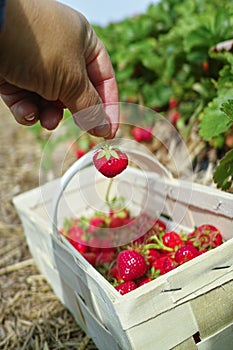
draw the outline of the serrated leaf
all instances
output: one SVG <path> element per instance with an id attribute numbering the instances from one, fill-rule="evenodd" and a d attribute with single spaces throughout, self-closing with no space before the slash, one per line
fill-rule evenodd
<path id="1" fill-rule="evenodd" d="M 233 150 L 230 150 L 221 160 L 219 164 L 214 173 L 213 178 L 218 188 L 225 190 L 229 189 L 233 184 Z"/>
<path id="2" fill-rule="evenodd" d="M 217 110 L 213 110 L 212 113 L 209 113 L 203 116 L 203 118 L 200 123 L 200 133 L 199 131 L 200 136 L 204 138 L 207 142 L 208 141 L 214 137 L 219 135 L 224 132 L 230 127 L 231 123 L 229 122 L 229 118 L 223 113 Z"/>
<path id="3" fill-rule="evenodd" d="M 233 99 L 229 100 L 227 102 L 223 103 L 220 109 L 221 111 L 225 113 L 232 123 L 233 123 Z"/>
<path id="4" fill-rule="evenodd" d="M 215 137 L 228 130 L 232 124 L 232 120 L 221 110 L 221 106 L 229 100 L 230 100 L 233 94 L 233 90 L 229 88 L 229 92 L 225 92 L 225 90 L 221 90 L 221 95 L 218 97 L 212 100 L 204 110 L 201 117 L 200 125 L 200 129 L 199 133 L 201 137 L 207 141 L 211 140 L 211 138 Z"/>

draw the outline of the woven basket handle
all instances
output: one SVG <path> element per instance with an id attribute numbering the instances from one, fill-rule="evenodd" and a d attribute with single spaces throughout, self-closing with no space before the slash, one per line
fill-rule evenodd
<path id="1" fill-rule="evenodd" d="M 91 165 L 93 162 L 93 156 L 96 151 L 96 149 L 90 151 L 83 156 L 75 162 L 72 165 L 65 173 L 62 177 L 58 188 L 57 189 L 56 194 L 54 198 L 53 203 L 52 220 L 53 218 L 52 227 L 53 233 L 58 239 L 60 236 L 57 226 L 57 214 L 58 210 L 59 202 L 64 191 L 71 180 L 77 173 L 87 166 Z M 135 160 L 144 166 L 146 171 L 154 172 L 163 177 L 172 179 L 171 173 L 154 157 L 152 155 L 139 151 L 136 149 L 124 149 L 124 147 L 120 147 L 122 151 L 127 153 L 128 157 L 133 156 L 133 160 Z"/>

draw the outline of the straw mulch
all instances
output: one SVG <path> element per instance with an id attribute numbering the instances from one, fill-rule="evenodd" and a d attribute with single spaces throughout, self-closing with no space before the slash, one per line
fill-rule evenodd
<path id="1" fill-rule="evenodd" d="M 12 198 L 17 194 L 38 186 L 38 173 L 41 151 L 32 134 L 26 127 L 21 126 L 16 123 L 6 107 L 0 101 L 0 117 L 1 121 L 0 138 L 0 196 L 1 200 L 0 211 L 0 336 L 0 350 L 50 350 L 67 349 L 92 350 L 97 349 L 92 342 L 77 325 L 72 316 L 59 301 L 44 278 L 37 269 L 28 249 L 21 224 L 12 203 Z"/>

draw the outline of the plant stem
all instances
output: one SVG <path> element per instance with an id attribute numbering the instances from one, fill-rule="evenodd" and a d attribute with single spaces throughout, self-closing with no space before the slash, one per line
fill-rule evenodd
<path id="1" fill-rule="evenodd" d="M 112 203 L 109 197 L 110 193 L 110 192 L 112 185 L 114 179 L 112 178 L 111 178 L 108 184 L 108 185 L 105 197 L 105 201 L 106 203 L 109 207 L 111 210 Z"/>

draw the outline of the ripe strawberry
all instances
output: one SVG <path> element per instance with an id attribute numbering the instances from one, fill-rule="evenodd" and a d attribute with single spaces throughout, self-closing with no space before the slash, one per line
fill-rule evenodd
<path id="1" fill-rule="evenodd" d="M 96 254 L 94 252 L 90 252 L 88 251 L 83 253 L 82 252 L 83 257 L 93 266 L 95 267 L 96 259 Z"/>
<path id="2" fill-rule="evenodd" d="M 181 116 L 181 113 L 177 111 L 178 112 L 174 112 L 171 117 L 171 120 L 172 124 L 176 125 Z"/>
<path id="3" fill-rule="evenodd" d="M 160 272 L 160 274 L 164 274 L 175 268 L 177 265 L 173 258 L 168 255 L 162 255 L 156 259 L 153 263 L 152 266 L 155 270 Z"/>
<path id="4" fill-rule="evenodd" d="M 88 250 L 88 246 L 86 244 L 79 241 L 75 241 L 71 239 L 69 239 L 70 243 L 72 244 L 74 248 L 82 254 L 86 253 Z"/>
<path id="5" fill-rule="evenodd" d="M 82 237 L 83 239 L 85 233 L 83 229 L 80 227 L 76 225 L 72 225 L 68 230 L 67 233 L 68 239 L 74 241 L 78 241 L 82 240 Z"/>
<path id="6" fill-rule="evenodd" d="M 109 225 L 109 228 L 115 228 L 123 226 L 125 221 L 124 220 L 123 218 L 118 217 L 115 217 L 111 218 Z"/>
<path id="7" fill-rule="evenodd" d="M 117 266 L 115 265 L 111 267 L 108 273 L 112 278 L 118 281 L 120 280 L 119 272 Z"/>
<path id="8" fill-rule="evenodd" d="M 95 232 L 97 228 L 104 227 L 105 227 L 105 222 L 103 218 L 97 217 L 92 217 L 89 222 L 88 231 L 88 232 L 93 233 Z"/>
<path id="9" fill-rule="evenodd" d="M 142 254 L 134 250 L 127 249 L 122 251 L 118 254 L 117 261 L 117 267 L 119 272 L 119 276 L 125 281 L 130 281 L 128 280 L 136 279 L 142 277 L 145 273 L 147 269 L 147 265 L 145 259 Z"/>
<path id="10" fill-rule="evenodd" d="M 114 252 L 110 251 L 102 251 L 97 255 L 96 260 L 96 264 L 97 266 L 105 264 L 111 264 L 112 262 L 115 258 L 116 254 Z"/>
<path id="11" fill-rule="evenodd" d="M 152 279 L 146 276 L 145 276 L 141 278 L 137 281 L 137 285 L 138 287 L 143 285 L 151 281 Z"/>
<path id="12" fill-rule="evenodd" d="M 112 178 L 119 174 L 124 170 L 125 170 L 128 165 L 128 158 L 126 154 L 118 149 L 113 147 L 109 147 L 106 143 L 106 145 L 95 153 L 93 157 L 93 162 L 98 171 L 108 178 Z"/>
<path id="13" fill-rule="evenodd" d="M 153 139 L 152 128 L 153 127 L 146 127 L 144 128 L 136 126 L 132 129 L 132 135 L 135 140 L 139 142 L 148 142 L 152 140 Z"/>
<path id="14" fill-rule="evenodd" d="M 86 152 L 83 148 L 79 147 L 76 151 L 76 158 L 79 159 L 84 155 L 85 155 Z"/>
<path id="15" fill-rule="evenodd" d="M 176 247 L 181 247 L 183 245 L 183 241 L 178 233 L 177 233 L 173 231 L 168 231 L 170 232 L 166 232 L 162 237 L 162 240 L 164 245 L 173 249 L 176 249 Z"/>
<path id="16" fill-rule="evenodd" d="M 164 273 L 166 273 L 176 268 L 177 266 L 177 264 L 173 258 L 169 256 L 168 255 L 164 261 L 163 265 Z"/>
<path id="17" fill-rule="evenodd" d="M 207 224 L 203 224 L 203 225 L 198 226 L 194 231 L 188 234 L 188 239 L 192 242 L 194 246 L 201 250 L 206 249 L 211 249 L 215 248 L 223 243 L 223 239 L 221 234 L 220 232 L 215 226 Z"/>
<path id="18" fill-rule="evenodd" d="M 178 264 L 182 264 L 190 260 L 191 260 L 199 255 L 199 253 L 197 249 L 192 245 L 189 244 L 185 244 L 187 245 L 181 247 L 176 251 L 175 256 L 175 260 Z"/>
<path id="19" fill-rule="evenodd" d="M 154 265 L 153 264 L 160 255 L 159 251 L 156 249 L 150 248 L 152 249 L 148 249 L 148 253 L 146 255 L 147 260 L 150 266 Z"/>
<path id="20" fill-rule="evenodd" d="M 177 107 L 179 103 L 177 99 L 174 97 L 170 99 L 169 102 L 169 107 L 170 109 L 175 108 Z"/>
<path id="21" fill-rule="evenodd" d="M 136 283 L 134 281 L 130 280 L 125 282 L 124 282 L 116 286 L 115 289 L 120 292 L 120 294 L 124 295 L 125 294 L 130 292 L 131 291 L 136 289 L 137 287 Z"/>
<path id="22" fill-rule="evenodd" d="M 162 232 L 166 231 L 166 224 L 162 221 L 158 219 L 156 220 L 155 221 L 153 227 L 153 231 L 158 234 Z"/>

